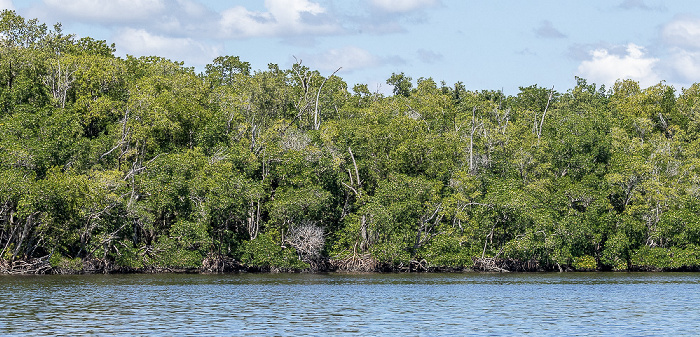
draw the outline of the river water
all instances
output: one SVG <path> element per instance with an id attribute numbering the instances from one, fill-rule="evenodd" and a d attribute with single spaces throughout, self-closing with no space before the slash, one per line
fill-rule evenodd
<path id="1" fill-rule="evenodd" d="M 240 336 L 327 336 L 346 335 L 369 336 L 506 336 L 521 335 L 544 336 L 694 336 L 700 334 L 700 274 L 680 273 L 562 273 L 502 274 L 456 273 L 452 274 L 237 274 L 215 275 L 167 274 L 148 275 L 0 276 L 0 335 L 63 335 Z"/>

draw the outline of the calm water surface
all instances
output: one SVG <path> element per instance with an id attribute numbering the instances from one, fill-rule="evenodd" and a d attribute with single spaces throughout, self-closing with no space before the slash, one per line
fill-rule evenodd
<path id="1" fill-rule="evenodd" d="M 670 273 L 601 273 L 475 274 L 313 274 L 149 275 L 17 276 L 0 276 L 0 335 L 160 335 L 285 336 L 322 335 L 471 336 L 527 335 L 540 336 L 659 336 L 700 335 L 700 274 Z"/>

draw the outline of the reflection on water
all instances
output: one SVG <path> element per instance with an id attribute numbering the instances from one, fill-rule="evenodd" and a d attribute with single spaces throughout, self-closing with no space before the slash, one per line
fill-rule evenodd
<path id="1" fill-rule="evenodd" d="M 0 276 L 0 335 L 7 335 L 194 335 L 362 335 L 412 335 L 421 336 L 444 335 L 467 336 L 519 335 L 554 336 L 573 335 L 624 336 L 697 335 L 700 327 L 700 274 L 672 273 L 603 273 L 475 274 L 250 274 L 204 275 L 167 274 L 153 275 L 8 276 Z"/>

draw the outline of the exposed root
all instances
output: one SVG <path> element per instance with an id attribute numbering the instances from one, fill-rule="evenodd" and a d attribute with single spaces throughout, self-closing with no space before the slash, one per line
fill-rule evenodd
<path id="1" fill-rule="evenodd" d="M 202 265 L 199 271 L 206 273 L 213 273 L 236 272 L 241 271 L 244 267 L 238 262 L 230 257 L 218 254 L 210 254 L 202 261 Z"/>
<path id="2" fill-rule="evenodd" d="M 52 272 L 52 267 L 49 262 L 49 255 L 43 257 L 26 260 L 6 261 L 0 261 L 0 274 L 47 274 Z"/>
<path id="3" fill-rule="evenodd" d="M 473 258 L 474 263 L 473 268 L 475 271 L 498 272 L 527 272 L 548 271 L 553 269 L 553 266 L 548 266 L 542 265 L 538 260 L 527 260 L 523 261 L 514 259 L 486 258 Z M 558 270 L 562 271 L 561 266 Z"/>
<path id="4" fill-rule="evenodd" d="M 359 254 L 354 253 L 345 257 L 334 259 L 329 260 L 330 269 L 338 271 L 349 272 L 373 272 L 379 270 L 379 264 L 369 253 Z"/>

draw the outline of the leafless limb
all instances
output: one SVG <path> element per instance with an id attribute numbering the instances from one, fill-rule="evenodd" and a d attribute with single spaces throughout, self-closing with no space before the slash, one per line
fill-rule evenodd
<path id="1" fill-rule="evenodd" d="M 317 92 L 315 105 L 314 122 L 314 130 L 318 130 L 320 126 L 320 118 L 318 109 L 320 94 L 323 87 L 327 81 L 329 79 L 335 75 L 336 73 L 342 69 L 342 67 L 339 67 L 338 69 L 333 72 L 330 76 L 323 81 Z"/>

